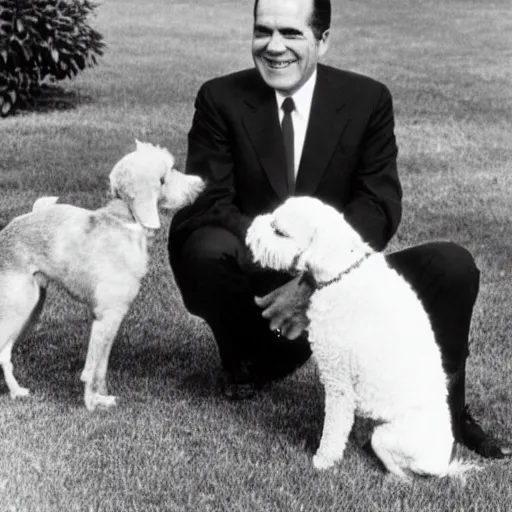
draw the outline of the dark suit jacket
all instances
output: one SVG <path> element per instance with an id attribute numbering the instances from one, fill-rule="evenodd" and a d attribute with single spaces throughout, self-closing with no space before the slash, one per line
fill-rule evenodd
<path id="1" fill-rule="evenodd" d="M 256 215 L 270 212 L 287 198 L 285 158 L 274 91 L 265 84 L 254 68 L 210 80 L 200 88 L 195 104 L 196 109 L 188 139 L 187 173 L 200 175 L 208 181 L 207 190 L 194 204 L 178 212 L 173 219 L 169 240 L 172 256 L 177 256 L 182 243 L 191 232 L 204 225 L 221 225 L 243 238 L 248 225 Z M 297 177 L 295 195 L 312 195 L 337 208 L 374 248 L 382 249 L 396 231 L 401 215 L 401 190 L 396 167 L 397 149 L 394 134 L 394 121 L 391 95 L 384 85 L 367 77 L 319 64 L 305 143 Z"/>

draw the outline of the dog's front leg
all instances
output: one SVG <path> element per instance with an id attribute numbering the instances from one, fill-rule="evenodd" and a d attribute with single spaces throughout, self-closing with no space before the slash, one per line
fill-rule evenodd
<path id="1" fill-rule="evenodd" d="M 85 365 L 81 375 L 81 379 L 85 384 L 85 389 L 84 398 L 87 409 L 91 411 L 98 407 L 110 407 L 116 404 L 116 397 L 107 394 L 106 376 L 109 358 L 111 349 L 120 325 L 126 313 L 127 309 L 118 309 L 114 310 L 108 310 L 101 313 L 96 311 L 96 319 L 93 321 Z"/>
<path id="2" fill-rule="evenodd" d="M 336 462 L 342 460 L 345 448 L 354 420 L 354 414 L 355 402 L 351 394 L 350 390 L 344 389 L 338 386 L 326 385 L 325 390 L 325 415 L 322 435 L 319 447 L 313 458 L 313 464 L 315 468 L 320 470 L 329 468 Z"/>

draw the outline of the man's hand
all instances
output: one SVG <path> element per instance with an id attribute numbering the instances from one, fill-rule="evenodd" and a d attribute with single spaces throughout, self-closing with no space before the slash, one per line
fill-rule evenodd
<path id="1" fill-rule="evenodd" d="M 272 331 L 280 329 L 281 335 L 291 340 L 298 338 L 307 327 L 309 322 L 306 316 L 306 312 L 313 289 L 308 283 L 301 279 L 301 275 L 297 277 L 263 297 L 255 297 L 255 303 L 263 309 L 262 316 L 269 320 L 269 326 Z"/>

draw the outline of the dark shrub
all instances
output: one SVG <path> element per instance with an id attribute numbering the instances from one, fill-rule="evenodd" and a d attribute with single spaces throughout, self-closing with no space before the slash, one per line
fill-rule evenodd
<path id="1" fill-rule="evenodd" d="M 97 56 L 103 55 L 104 45 L 102 35 L 88 25 L 87 18 L 98 5 L 88 0 L 0 0 L 0 114 L 6 116 L 18 105 L 28 102 L 40 91 L 42 84 L 73 77 L 87 66 L 91 67 L 97 63 Z"/>

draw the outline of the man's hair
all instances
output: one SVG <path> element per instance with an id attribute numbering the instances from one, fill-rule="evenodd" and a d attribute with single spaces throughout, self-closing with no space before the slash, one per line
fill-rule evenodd
<path id="1" fill-rule="evenodd" d="M 330 28 L 331 20 L 331 4 L 330 0 L 312 0 L 313 4 L 313 8 L 310 20 L 310 25 L 316 39 L 320 40 L 324 32 Z M 255 20 L 259 0 L 255 0 L 253 14 Z"/>

